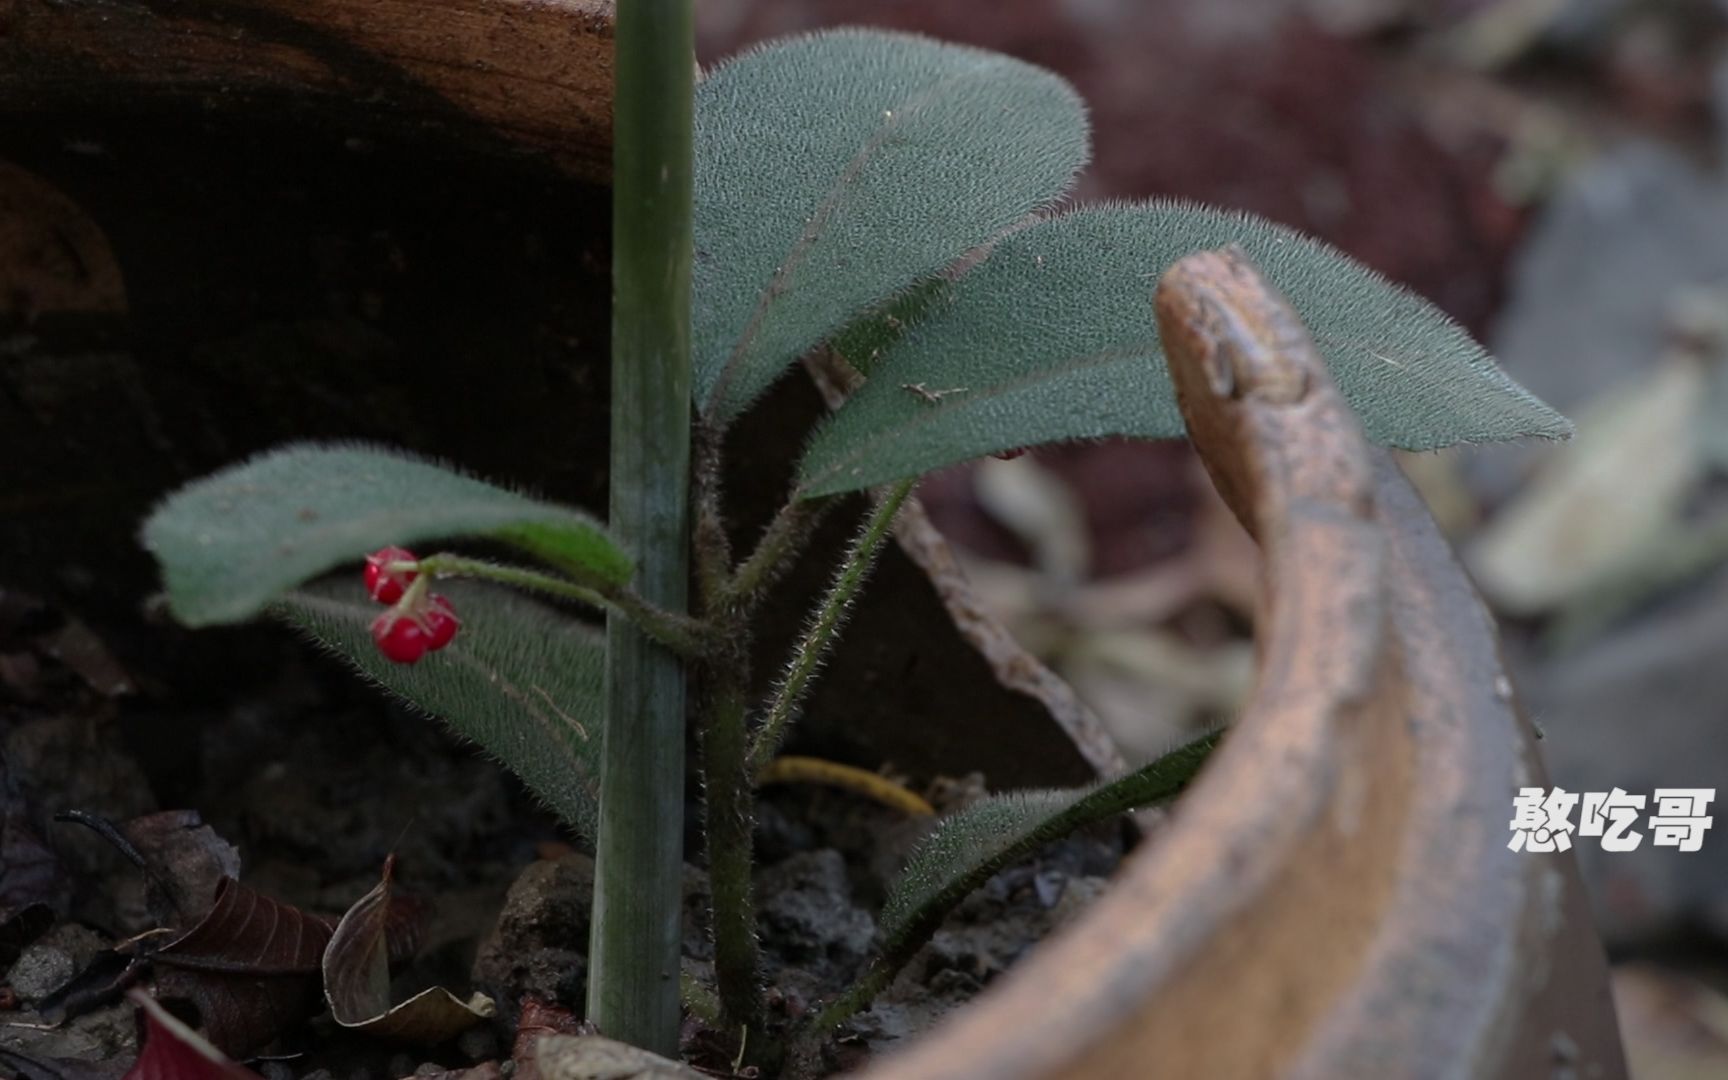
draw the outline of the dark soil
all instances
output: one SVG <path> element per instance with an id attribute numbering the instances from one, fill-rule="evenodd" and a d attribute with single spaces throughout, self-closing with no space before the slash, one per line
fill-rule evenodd
<path id="1" fill-rule="evenodd" d="M 11 961 L 3 994 L 18 1007 L 0 1018 L 0 1051 L 19 1075 L 119 1075 L 136 1047 L 131 1006 L 122 1002 L 80 1012 L 56 1030 L 36 1030 L 37 1010 L 119 939 L 149 928 L 137 902 L 139 874 L 106 841 L 52 815 L 76 809 L 119 820 L 167 806 L 193 807 L 242 854 L 247 885 L 310 913 L 335 917 L 376 883 L 385 856 L 398 855 L 397 883 L 426 905 L 421 949 L 395 985 L 408 993 L 433 985 L 486 992 L 500 1005 L 493 1020 L 441 1046 L 398 1046 L 340 1030 L 325 1016 L 291 1027 L 252 1064 L 267 1076 L 387 1080 L 506 1057 L 525 998 L 582 1012 L 593 859 L 500 770 L 429 723 L 389 704 L 282 633 L 275 679 L 216 706 L 211 715 L 170 729 L 173 694 L 160 690 L 113 692 L 116 667 L 94 635 L 53 609 L 7 592 L 0 632 L 0 697 L 7 785 L 7 871 L 25 850 L 42 852 L 47 864 L 34 897 L 54 911 Z M 844 793 L 800 786 L 765 790 L 757 832 L 761 928 L 776 1017 L 788 1023 L 850 984 L 871 952 L 876 912 L 903 857 L 929 824 Z M 849 1068 L 923 1030 L 981 990 L 1027 949 L 1096 895 L 1122 855 L 1124 832 L 1110 829 L 1070 839 L 999 875 L 963 905 L 884 997 L 824 1049 L 828 1066 Z M 693 974 L 708 977 L 704 874 L 693 866 L 689 874 L 686 956 Z M 983 791 L 977 777 L 933 785 L 937 804 L 952 805 Z M 81 671 L 55 656 L 76 642 Z"/>

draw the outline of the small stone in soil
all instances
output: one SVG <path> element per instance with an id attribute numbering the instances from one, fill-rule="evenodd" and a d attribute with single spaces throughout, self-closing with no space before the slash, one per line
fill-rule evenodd
<path id="1" fill-rule="evenodd" d="M 1033 876 L 1033 886 L 1039 901 L 1046 908 L 1054 907 L 1064 893 L 1067 876 L 1059 870 L 1046 870 Z"/>
<path id="2" fill-rule="evenodd" d="M 268 1080 L 294 1080 L 296 1073 L 293 1067 L 285 1061 L 269 1060 L 257 1063 L 257 1070 Z"/>
<path id="3" fill-rule="evenodd" d="M 581 1002 L 586 986 L 586 957 L 569 946 L 587 942 L 594 880 L 593 858 L 574 852 L 556 860 L 541 860 L 527 866 L 511 887 L 494 931 L 481 943 L 472 971 L 475 983 L 497 990 L 498 1001 L 516 1002 L 528 994 L 544 1001 L 575 1005 Z"/>
<path id="4" fill-rule="evenodd" d="M 936 995 L 969 996 L 975 994 L 982 989 L 983 983 L 969 973 L 950 968 L 939 972 L 929 981 L 929 990 Z"/>
<path id="5" fill-rule="evenodd" d="M 28 1001 L 40 1000 L 66 984 L 99 952 L 107 947 L 105 940 L 94 932 L 75 923 L 65 923 L 52 930 L 41 940 L 23 950 L 7 978 L 8 983 L 21 999 Z"/>
<path id="6" fill-rule="evenodd" d="M 758 859 L 765 865 L 778 862 L 794 854 L 807 851 L 816 846 L 815 830 L 809 822 L 796 818 L 773 801 L 763 800 L 758 804 L 754 832 L 754 843 Z"/>
<path id="7" fill-rule="evenodd" d="M 1078 916 L 1104 893 L 1108 886 L 1108 879 L 1099 875 L 1069 878 L 1052 912 L 1056 926 L 1063 926 Z"/>
<path id="8" fill-rule="evenodd" d="M 467 1061 L 477 1063 L 496 1056 L 498 1049 L 498 1040 L 492 1027 L 488 1026 L 482 1026 L 469 1029 L 458 1037 L 457 1048 Z"/>
<path id="9" fill-rule="evenodd" d="M 18 1026 L 0 1026 L 0 1044 L 9 1050 L 36 1059 L 70 1059 L 91 1062 L 132 1061 L 137 1053 L 135 1009 L 128 1001 L 81 1015 L 59 1026 L 50 1028 L 33 1028 Z M 27 1022 L 36 1020 L 34 1016 L 25 1016 Z"/>
<path id="10" fill-rule="evenodd" d="M 761 873 L 762 917 L 771 946 L 791 962 L 835 960 L 846 964 L 868 954 L 876 928 L 869 914 L 854 905 L 844 859 L 838 851 L 830 848 L 795 854 Z"/>

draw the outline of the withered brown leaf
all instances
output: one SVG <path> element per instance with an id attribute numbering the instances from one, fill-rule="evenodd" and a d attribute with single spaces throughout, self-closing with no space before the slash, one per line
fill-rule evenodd
<path id="1" fill-rule="evenodd" d="M 392 1007 L 390 997 L 390 965 L 405 936 L 405 928 L 414 922 L 403 902 L 394 896 L 392 882 L 396 857 L 387 858 L 379 884 L 354 904 L 338 924 L 324 952 L 323 965 L 326 998 L 334 1018 L 340 1025 L 398 1041 L 429 1044 L 443 1041 L 495 1014 L 495 1003 L 477 992 L 465 1003 L 441 987 L 431 987 Z"/>
<path id="2" fill-rule="evenodd" d="M 265 896 L 227 876 L 218 882 L 214 905 L 197 925 L 154 953 L 156 997 L 163 1000 L 185 1000 L 196 1010 L 199 1030 L 219 1049 L 236 1058 L 248 1056 L 316 1012 L 321 957 L 333 930 L 328 922 Z"/>

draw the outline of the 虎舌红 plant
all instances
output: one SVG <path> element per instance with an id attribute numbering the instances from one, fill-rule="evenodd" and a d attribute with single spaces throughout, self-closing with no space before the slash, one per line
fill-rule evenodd
<path id="1" fill-rule="evenodd" d="M 751 882 L 754 782 L 776 758 L 917 478 L 942 466 L 1046 443 L 1113 436 L 1166 439 L 1183 433 L 1149 303 L 1152 283 L 1183 254 L 1234 244 L 1299 310 L 1371 439 L 1407 450 L 1568 432 L 1567 422 L 1509 380 L 1464 331 L 1430 305 L 1324 245 L 1254 217 L 1175 202 L 1060 205 L 1089 152 L 1086 113 L 1072 89 L 1054 75 L 1005 56 L 901 34 L 841 30 L 780 41 L 724 63 L 692 87 L 687 18 L 661 21 L 623 3 L 619 20 L 611 522 L 411 456 L 368 445 L 288 445 L 198 481 L 169 496 L 144 524 L 143 541 L 159 560 L 170 611 L 189 627 L 278 617 L 497 758 L 599 851 L 589 1012 L 606 1032 L 663 1052 L 675 1049 L 684 685 L 695 687 L 719 1029 L 771 1059 L 780 1033 L 766 1031 Z M 1080 825 L 1174 796 L 1195 773 L 1217 736 L 1083 791 L 1015 791 L 978 802 L 942 821 L 914 854 L 883 912 L 878 953 L 850 992 L 811 1015 L 802 1034 L 818 1033 L 869 1003 L 969 891 L 1010 861 Z M 732 427 L 797 359 L 815 356 L 846 399 L 810 433 L 791 491 L 750 551 L 731 551 L 721 472 Z M 871 504 L 767 700 L 752 700 L 748 680 L 762 600 L 834 506 L 862 494 Z M 572 604 L 606 612 L 604 637 L 570 613 Z M 610 894 L 607 870 L 634 875 Z M 325 575 L 364 558 L 365 572 Z"/>

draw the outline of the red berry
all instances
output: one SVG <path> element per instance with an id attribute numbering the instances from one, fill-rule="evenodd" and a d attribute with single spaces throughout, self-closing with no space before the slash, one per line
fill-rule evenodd
<path id="1" fill-rule="evenodd" d="M 430 594 L 426 609 L 420 616 L 420 621 L 425 629 L 427 639 L 426 646 L 427 651 L 437 651 L 450 644 L 460 627 L 460 620 L 456 617 L 453 607 L 447 598 L 439 594 Z"/>
<path id="2" fill-rule="evenodd" d="M 382 614 L 371 623 L 371 631 L 374 641 L 383 655 L 393 662 L 405 664 L 416 663 L 429 649 L 429 636 L 427 630 L 413 617 L 391 609 Z"/>
<path id="3" fill-rule="evenodd" d="M 367 556 L 364 574 L 364 581 L 368 592 L 376 601 L 386 604 L 393 604 L 400 600 L 406 588 L 419 575 L 413 570 L 389 570 L 390 564 L 416 561 L 416 556 L 411 552 L 398 546 L 388 546 Z"/>

